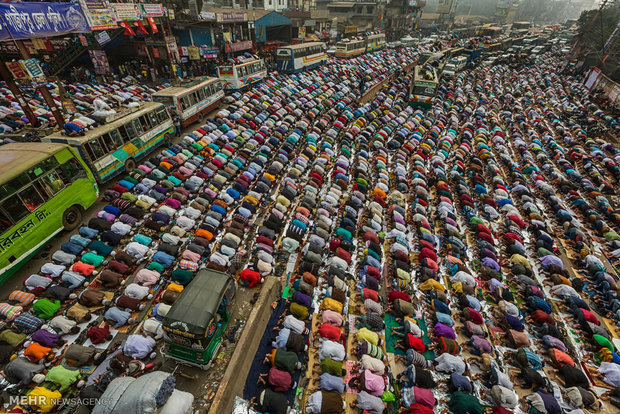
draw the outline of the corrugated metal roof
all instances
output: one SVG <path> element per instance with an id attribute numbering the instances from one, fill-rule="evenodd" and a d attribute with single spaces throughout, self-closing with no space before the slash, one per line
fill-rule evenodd
<path id="1" fill-rule="evenodd" d="M 258 26 L 271 26 L 284 25 L 291 24 L 291 19 L 279 13 L 273 11 L 269 13 L 256 20 L 255 23 Z"/>

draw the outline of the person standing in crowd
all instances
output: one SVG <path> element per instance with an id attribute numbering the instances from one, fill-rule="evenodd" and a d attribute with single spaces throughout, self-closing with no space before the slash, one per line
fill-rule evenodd
<path id="1" fill-rule="evenodd" d="M 173 117 L 173 119 L 175 130 L 175 135 L 176 137 L 180 137 L 181 135 L 181 117 L 178 111 L 176 111 Z"/>

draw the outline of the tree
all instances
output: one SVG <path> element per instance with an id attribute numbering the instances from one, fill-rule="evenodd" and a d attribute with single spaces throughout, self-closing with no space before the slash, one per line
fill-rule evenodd
<path id="1" fill-rule="evenodd" d="M 606 75 L 617 81 L 620 80 L 620 34 L 616 34 L 605 49 L 605 45 L 616 28 L 620 20 L 620 4 L 614 1 L 613 3 L 608 5 L 602 10 L 589 10 L 583 12 L 578 20 L 578 45 L 576 50 L 579 59 L 585 61 L 584 67 L 597 66 L 602 69 Z"/>

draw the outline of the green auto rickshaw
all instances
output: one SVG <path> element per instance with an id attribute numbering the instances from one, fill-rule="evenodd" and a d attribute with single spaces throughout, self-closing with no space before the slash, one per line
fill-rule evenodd
<path id="1" fill-rule="evenodd" d="M 186 364 L 198 366 L 204 369 L 208 369 L 221 344 L 222 337 L 229 323 L 230 315 L 228 308 L 234 297 L 236 289 L 235 281 L 229 274 L 209 269 L 199 271 L 171 307 L 163 321 L 164 337 L 165 342 L 164 349 L 165 356 Z"/>

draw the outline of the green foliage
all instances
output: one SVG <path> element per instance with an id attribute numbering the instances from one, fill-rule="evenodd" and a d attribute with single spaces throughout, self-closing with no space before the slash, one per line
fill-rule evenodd
<path id="1" fill-rule="evenodd" d="M 578 20 L 578 37 L 581 37 L 580 45 L 580 51 L 585 54 L 602 51 L 604 45 L 620 20 L 620 4 L 611 4 L 599 13 L 598 10 L 590 10 L 582 12 Z M 616 46 L 620 39 L 616 39 Z"/>

